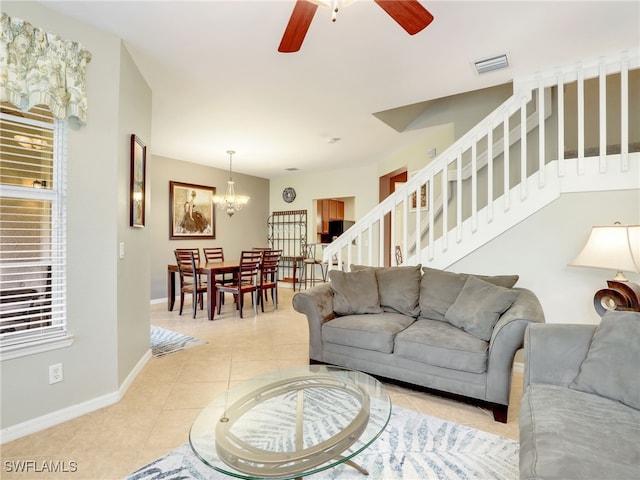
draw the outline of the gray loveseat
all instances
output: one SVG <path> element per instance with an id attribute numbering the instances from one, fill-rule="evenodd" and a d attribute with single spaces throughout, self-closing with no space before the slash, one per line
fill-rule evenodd
<path id="1" fill-rule="evenodd" d="M 420 266 L 376 268 L 352 266 L 350 273 L 335 269 L 329 272 L 330 282 L 296 294 L 293 299 L 293 309 L 306 315 L 309 327 L 309 355 L 311 363 L 326 363 L 362 371 L 390 380 L 481 402 L 492 408 L 496 420 L 506 423 L 514 355 L 522 347 L 526 326 L 532 322 L 544 322 L 544 314 L 535 294 L 527 289 L 513 288 L 518 276 L 480 276 L 449 272 Z"/>
<path id="2" fill-rule="evenodd" d="M 640 313 L 628 312 L 607 312 L 599 325 L 569 324 L 530 325 L 525 336 L 525 388 L 520 408 L 520 479 L 558 480 L 585 479 L 639 480 L 640 474 Z"/>

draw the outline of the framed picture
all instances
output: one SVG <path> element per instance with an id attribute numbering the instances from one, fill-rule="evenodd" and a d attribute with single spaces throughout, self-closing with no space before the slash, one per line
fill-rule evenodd
<path id="1" fill-rule="evenodd" d="M 146 146 L 135 134 L 131 134 L 131 160 L 130 183 L 130 226 L 141 228 L 145 226 L 146 173 Z"/>
<path id="2" fill-rule="evenodd" d="M 420 210 L 428 210 L 427 195 L 427 183 L 421 185 L 420 192 Z M 417 202 L 416 193 L 411 194 L 411 199 L 410 210 L 415 211 L 417 207 Z M 417 172 L 410 173 L 410 177 L 413 177 Z"/>
<path id="3" fill-rule="evenodd" d="M 213 201 L 216 189 L 213 187 L 170 181 L 169 210 L 170 239 L 215 239 L 215 211 Z"/>
<path id="4" fill-rule="evenodd" d="M 427 188 L 426 184 L 421 185 L 420 196 L 421 199 L 420 202 L 420 207 L 423 211 L 427 209 Z M 415 211 L 417 203 L 416 195 L 415 193 L 412 194 L 411 205 L 411 209 Z"/>

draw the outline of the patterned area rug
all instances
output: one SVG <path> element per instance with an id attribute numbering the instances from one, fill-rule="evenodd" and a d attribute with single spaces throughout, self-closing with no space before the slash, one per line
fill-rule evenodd
<path id="1" fill-rule="evenodd" d="M 366 450 L 354 458 L 355 462 L 369 471 L 369 476 L 364 476 L 349 466 L 343 465 L 306 477 L 310 480 L 404 480 L 456 479 L 515 480 L 519 475 L 518 466 L 519 444 L 515 441 L 398 407 L 394 407 L 390 422 L 383 434 Z M 178 479 L 183 480 L 222 480 L 231 478 L 208 467 L 196 457 L 187 443 L 186 444 L 129 475 L 126 480 Z"/>
<path id="2" fill-rule="evenodd" d="M 153 357 L 159 357 L 182 350 L 205 344 L 208 342 L 159 327 L 151 325 L 151 346 Z"/>

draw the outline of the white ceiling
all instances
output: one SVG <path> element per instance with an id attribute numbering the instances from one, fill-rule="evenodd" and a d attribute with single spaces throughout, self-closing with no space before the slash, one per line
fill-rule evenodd
<path id="1" fill-rule="evenodd" d="M 270 178 L 292 175 L 284 169 L 295 167 L 306 173 L 379 161 L 419 139 L 420 131 L 399 133 L 372 115 L 376 112 L 509 82 L 516 76 L 578 59 L 635 48 L 640 44 L 640 1 L 583 1 L 420 1 L 436 17 L 429 27 L 411 37 L 371 0 L 360 0 L 341 9 L 337 22 L 331 23 L 329 9 L 319 7 L 300 52 L 288 54 L 276 52 L 295 0 L 175 1 L 83 1 L 61 2 L 43 0 L 48 6 L 122 38 L 153 92 L 152 139 L 144 139 L 154 154 L 228 169 L 227 149 L 235 149 L 234 171 Z M 504 53 L 509 56 L 510 68 L 479 76 L 473 68 L 473 61 Z M 329 143 L 334 136 L 342 140 Z"/>

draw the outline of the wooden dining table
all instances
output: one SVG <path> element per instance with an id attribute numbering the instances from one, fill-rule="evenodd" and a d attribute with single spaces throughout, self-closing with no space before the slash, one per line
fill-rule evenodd
<path id="1" fill-rule="evenodd" d="M 239 272 L 240 265 L 238 260 L 234 261 L 212 262 L 204 263 L 200 263 L 198 267 L 198 272 L 207 276 L 207 315 L 209 320 L 213 320 L 214 316 L 214 310 L 216 305 L 215 294 L 215 276 L 221 274 L 235 273 Z M 177 264 L 169 264 L 167 272 L 168 302 L 168 311 L 172 311 L 175 303 L 176 285 L 176 275 L 178 272 Z"/>

